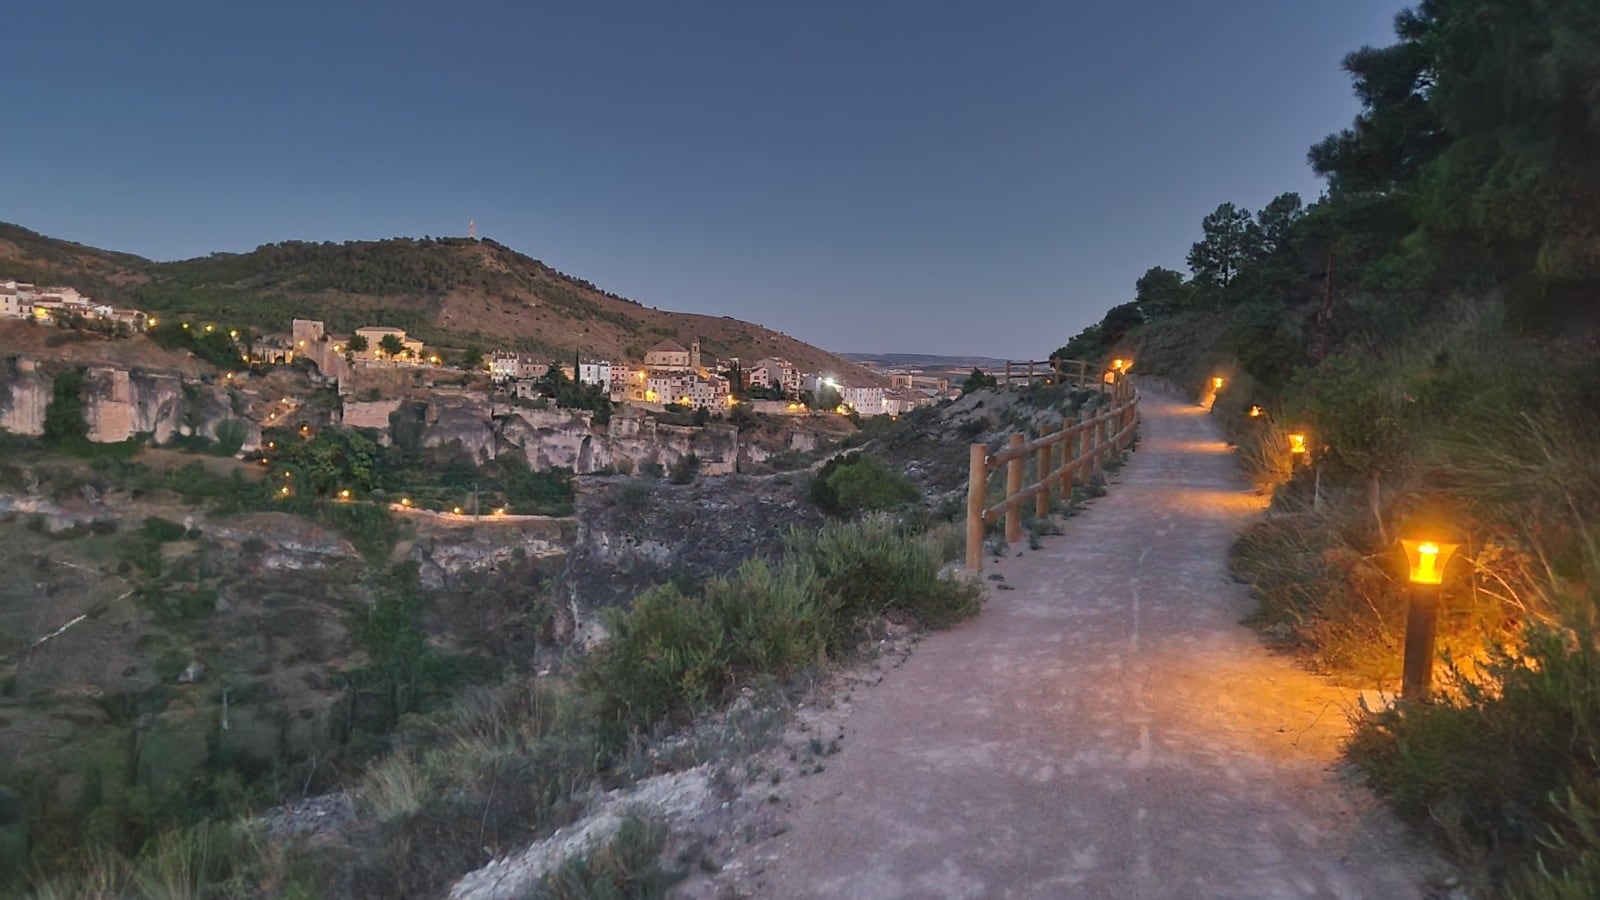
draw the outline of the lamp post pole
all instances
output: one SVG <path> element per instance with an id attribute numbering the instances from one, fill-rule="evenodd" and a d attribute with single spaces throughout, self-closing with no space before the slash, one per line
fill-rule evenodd
<path id="1" fill-rule="evenodd" d="M 1410 588 L 1404 646 L 1402 697 L 1407 700 L 1426 700 L 1431 690 L 1431 680 L 1435 651 L 1440 585 L 1412 584 Z"/>

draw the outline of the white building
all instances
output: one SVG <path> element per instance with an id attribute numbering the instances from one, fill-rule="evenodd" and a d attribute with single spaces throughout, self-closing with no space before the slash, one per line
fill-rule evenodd
<path id="1" fill-rule="evenodd" d="M 583 384 L 598 385 L 609 394 L 612 390 L 614 369 L 612 363 L 608 361 L 592 361 L 588 362 L 580 362 L 578 366 L 577 377 L 578 382 Z"/>
<path id="2" fill-rule="evenodd" d="M 842 386 L 839 390 L 842 404 L 853 409 L 862 416 L 876 416 L 884 413 L 884 389 L 880 387 Z"/>
<path id="3" fill-rule="evenodd" d="M 32 284 L 22 283 L 12 280 L 0 282 L 0 317 L 11 318 L 29 318 L 32 314 L 32 302 L 35 296 Z"/>

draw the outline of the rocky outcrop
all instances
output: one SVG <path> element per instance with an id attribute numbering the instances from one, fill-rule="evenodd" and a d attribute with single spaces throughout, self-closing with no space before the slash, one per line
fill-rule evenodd
<path id="1" fill-rule="evenodd" d="M 628 604 L 643 589 L 671 581 L 692 583 L 730 571 L 751 556 L 777 558 L 789 527 L 816 528 L 822 524 L 821 513 L 805 496 L 810 481 L 806 475 L 762 477 L 735 475 L 685 485 L 623 477 L 584 480 L 577 495 L 577 539 L 553 588 L 554 603 L 562 620 L 559 637 L 583 641 L 599 609 Z"/>
<path id="2" fill-rule="evenodd" d="M 50 395 L 51 380 L 39 371 L 36 361 L 25 358 L 14 358 L 0 361 L 0 430 L 21 435 L 36 436 L 43 434 L 45 413 Z"/>
<path id="3" fill-rule="evenodd" d="M 172 374 L 94 365 L 85 369 L 81 396 L 88 441 L 111 444 L 146 434 L 157 444 L 167 443 L 176 435 L 197 435 L 216 440 L 221 423 L 236 419 L 245 431 L 243 450 L 253 450 L 260 445 L 260 428 L 235 414 L 229 389 Z M 30 358 L 14 358 L 0 363 L 0 430 L 32 436 L 43 434 L 45 413 L 52 395 L 56 374 Z"/>

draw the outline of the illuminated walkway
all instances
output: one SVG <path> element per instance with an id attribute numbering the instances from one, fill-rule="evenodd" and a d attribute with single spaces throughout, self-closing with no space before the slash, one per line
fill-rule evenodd
<path id="1" fill-rule="evenodd" d="M 903 667 L 856 700 L 841 751 L 823 772 L 795 784 L 787 832 L 750 850 L 742 865 L 759 871 L 759 897 L 1422 898 L 1441 870 L 1364 790 L 1340 779 L 1337 755 L 1351 698 L 1262 649 L 1252 633 L 1237 624 L 1252 606 L 1245 589 L 1227 577 L 1224 558 L 1235 532 L 1262 511 L 1201 409 L 1148 392 L 1143 400 L 1143 445 L 1101 498 L 1041 550 L 985 565 L 1015 590 L 994 591 L 978 620 L 924 641 Z"/>

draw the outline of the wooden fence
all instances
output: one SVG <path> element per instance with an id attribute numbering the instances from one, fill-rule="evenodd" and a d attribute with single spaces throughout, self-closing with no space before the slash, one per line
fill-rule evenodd
<path id="1" fill-rule="evenodd" d="M 1059 428 L 1045 429 L 1030 442 L 1023 433 L 1012 433 L 1007 447 L 991 455 L 985 443 L 974 443 L 970 449 L 966 550 L 967 569 L 981 572 L 986 525 L 1004 514 L 1007 543 L 1022 539 L 1022 504 L 1032 497 L 1035 501 L 1035 515 L 1042 518 L 1049 514 L 1052 486 L 1059 486 L 1060 496 L 1070 498 L 1075 478 L 1089 479 L 1100 475 L 1108 458 L 1129 448 L 1137 423 L 1138 395 L 1126 377 L 1116 372 L 1111 382 L 1103 384 L 1112 401 L 1089 416 L 1065 417 Z M 1007 475 L 1004 499 L 992 506 L 986 506 L 989 476 L 1004 466 Z M 1035 483 L 1024 486 L 1028 458 L 1034 458 Z"/>
<path id="2" fill-rule="evenodd" d="M 1003 370 L 997 368 L 993 373 L 1002 386 L 1008 386 L 1017 381 L 1025 385 L 1030 384 L 1038 378 L 1052 384 L 1072 383 L 1080 387 L 1091 386 L 1100 374 L 1098 369 L 1092 369 L 1086 361 L 1052 358 L 1045 360 L 1006 360 Z"/>

